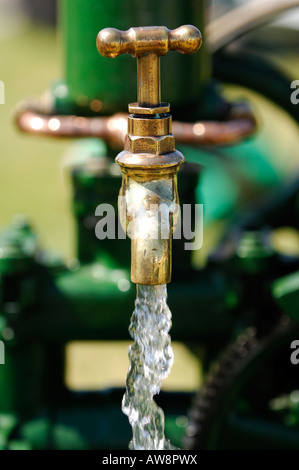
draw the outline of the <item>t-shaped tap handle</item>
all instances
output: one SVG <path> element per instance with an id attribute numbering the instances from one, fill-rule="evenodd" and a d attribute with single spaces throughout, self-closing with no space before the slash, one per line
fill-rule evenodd
<path id="1" fill-rule="evenodd" d="M 160 107 L 161 102 L 160 79 L 160 56 L 166 55 L 168 51 L 172 50 L 177 51 L 183 54 L 191 54 L 196 52 L 200 48 L 202 41 L 201 33 L 197 28 L 191 25 L 185 25 L 173 30 L 170 30 L 163 26 L 143 27 L 131 28 L 126 31 L 121 31 L 114 28 L 107 28 L 100 31 L 97 37 L 97 47 L 100 54 L 106 57 L 114 58 L 124 53 L 128 53 L 137 58 L 138 96 L 138 107 L 152 108 Z"/>

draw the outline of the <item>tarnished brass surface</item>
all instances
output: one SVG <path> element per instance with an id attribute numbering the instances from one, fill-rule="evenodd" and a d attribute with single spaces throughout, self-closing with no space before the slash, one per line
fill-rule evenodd
<path id="1" fill-rule="evenodd" d="M 105 57 L 114 58 L 123 53 L 129 53 L 135 57 L 141 57 L 147 54 L 154 53 L 160 56 L 166 55 L 170 50 L 174 50 L 184 54 L 191 54 L 195 52 L 200 48 L 202 41 L 202 37 L 200 31 L 195 27 L 191 25 L 185 25 L 173 30 L 169 30 L 163 26 L 142 27 L 132 28 L 126 31 L 121 31 L 114 28 L 106 28 L 100 31 L 97 38 L 97 46 L 99 53 Z"/>
<path id="2" fill-rule="evenodd" d="M 104 29 L 98 34 L 97 43 L 98 50 L 103 56 L 112 58 L 124 53 L 129 53 L 137 58 L 137 87 L 138 103 L 128 106 L 131 113 L 128 120 L 128 133 L 125 139 L 125 151 L 119 154 L 116 161 L 120 164 L 123 176 L 119 211 L 122 225 L 132 240 L 131 247 L 131 278 L 133 283 L 155 285 L 169 283 L 171 278 L 172 236 L 178 211 L 177 172 L 184 159 L 183 155 L 175 150 L 175 143 L 168 103 L 161 103 L 160 82 L 160 57 L 172 49 L 187 54 L 195 53 L 201 45 L 201 34 L 194 26 L 186 25 L 171 31 L 164 27 L 152 27 L 132 28 L 127 31 L 121 31 L 111 28 Z"/>
<path id="3" fill-rule="evenodd" d="M 145 117 L 136 117 L 129 115 L 128 118 L 128 134 L 135 136 L 161 136 L 173 133 L 172 132 L 172 120 L 170 115 L 165 117 L 161 117 L 158 119 L 152 119 Z"/>
<path id="4" fill-rule="evenodd" d="M 131 281 L 136 284 L 155 285 L 159 285 L 171 282 L 172 264 L 171 256 L 172 250 L 172 236 L 166 239 L 155 240 L 138 238 L 132 239 L 131 250 Z"/>
<path id="5" fill-rule="evenodd" d="M 162 155 L 175 150 L 175 140 L 173 135 L 155 136 L 135 136 L 128 134 L 125 140 L 125 149 L 133 153 L 148 153 L 158 155 Z"/>
<path id="6" fill-rule="evenodd" d="M 143 168 L 130 168 L 122 166 L 123 177 L 120 194 L 119 213 L 123 228 L 131 239 L 131 279 L 133 283 L 156 285 L 167 283 L 171 281 L 171 269 L 172 233 L 178 223 L 178 206 L 177 179 L 176 174 L 178 169 L 178 165 L 170 167 L 158 168 L 152 168 L 147 172 Z"/>
<path id="7" fill-rule="evenodd" d="M 177 172 L 180 164 L 185 160 L 183 154 L 177 150 L 163 155 L 145 154 L 147 153 L 134 154 L 124 149 L 116 158 L 116 162 L 122 167 L 122 171 L 124 171 L 132 176 L 138 172 L 142 175 L 142 179 L 152 179 L 153 175 L 157 180 L 161 174 L 161 178 L 166 174 Z"/>
<path id="8" fill-rule="evenodd" d="M 160 58 L 156 53 L 152 53 L 137 58 L 137 76 L 138 84 L 137 82 L 138 96 L 138 104 L 142 107 L 154 106 L 158 106 L 161 102 L 160 79 Z"/>
<path id="9" fill-rule="evenodd" d="M 163 103 L 163 102 L 156 106 L 140 106 L 139 103 L 129 103 L 128 108 L 129 112 L 134 114 L 141 115 L 141 114 L 152 115 L 169 113 L 170 111 L 170 107 L 169 103 Z"/>

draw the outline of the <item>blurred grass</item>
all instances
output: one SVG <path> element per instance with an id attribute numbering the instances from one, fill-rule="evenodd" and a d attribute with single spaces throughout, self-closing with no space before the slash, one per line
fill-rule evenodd
<path id="1" fill-rule="evenodd" d="M 62 171 L 62 156 L 69 145 L 69 141 L 24 135 L 17 131 L 13 122 L 13 114 L 17 103 L 25 98 L 39 96 L 48 88 L 52 81 L 61 76 L 60 61 L 60 53 L 55 32 L 53 30 L 34 27 L 27 27 L 20 35 L 0 41 L 0 78 L 5 84 L 5 105 L 0 105 L 0 160 L 1 164 L 0 181 L 0 230 L 10 223 L 14 214 L 25 213 L 33 223 L 41 239 L 43 245 L 50 249 L 58 250 L 66 256 L 70 256 L 73 251 L 72 222 L 69 207 L 69 189 Z"/>

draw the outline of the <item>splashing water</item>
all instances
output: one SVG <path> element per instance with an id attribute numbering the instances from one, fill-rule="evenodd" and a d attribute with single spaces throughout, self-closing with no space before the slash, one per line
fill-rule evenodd
<path id="1" fill-rule="evenodd" d="M 171 327 L 171 312 L 166 302 L 167 298 L 167 290 L 166 285 L 156 286 L 137 285 L 137 296 L 129 330 L 131 336 L 135 342 L 129 349 L 130 366 L 127 377 L 127 386 L 122 403 L 122 410 L 128 417 L 132 427 L 133 437 L 129 447 L 136 450 L 164 450 L 175 449 L 164 435 L 164 414 L 162 409 L 158 407 L 153 398 L 161 389 L 162 380 L 168 376 L 173 362 L 173 353 L 171 345 L 171 339 L 168 333 Z"/>

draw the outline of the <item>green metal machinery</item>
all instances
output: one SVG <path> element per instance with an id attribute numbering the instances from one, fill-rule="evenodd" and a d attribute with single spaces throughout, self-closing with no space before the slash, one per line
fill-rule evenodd
<path id="1" fill-rule="evenodd" d="M 136 66 L 134 61 L 121 57 L 119 61 L 111 61 L 103 66 L 103 62 L 99 59 L 97 51 L 94 47 L 95 38 L 100 30 L 112 25 L 116 28 L 123 30 L 129 29 L 131 25 L 139 25 L 150 26 L 154 24 L 162 24 L 167 19 L 168 28 L 173 29 L 180 24 L 187 24 L 193 16 L 196 20 L 196 26 L 201 30 L 204 23 L 204 2 L 188 2 L 184 5 L 179 0 L 175 0 L 170 7 L 167 2 L 162 4 L 158 1 L 126 2 L 112 1 L 108 3 L 95 0 L 86 2 L 74 1 L 60 1 L 61 21 L 65 51 L 65 83 L 67 90 L 65 97 L 57 97 L 56 105 L 59 110 L 73 110 L 77 108 L 80 113 L 90 114 L 90 103 L 94 100 L 100 100 L 102 104 L 101 112 L 105 114 L 122 111 L 127 112 L 128 103 L 135 100 Z M 211 71 L 210 58 L 206 52 L 190 57 L 191 63 L 181 54 L 178 59 L 172 55 L 166 58 L 166 62 L 162 66 L 169 73 L 162 73 L 163 79 L 162 87 L 167 93 L 166 99 L 174 105 L 180 112 L 190 104 L 198 100 L 204 85 L 209 81 Z M 188 88 L 184 85 L 188 82 Z"/>
<path id="2" fill-rule="evenodd" d="M 97 240 L 94 227 L 99 220 L 94 211 L 100 203 L 110 203 L 116 208 L 121 175 L 113 160 L 121 143 L 121 117 L 135 97 L 135 62 L 127 57 L 106 61 L 99 56 L 95 44 L 98 31 L 109 26 L 124 30 L 133 25 L 166 25 L 171 28 L 190 23 L 205 31 L 205 1 L 107 0 L 61 0 L 59 4 L 61 39 L 65 59 L 64 78 L 52 86 L 45 99 L 27 103 L 16 118 L 21 130 L 39 134 L 93 137 L 83 143 L 81 162 L 73 166 L 71 175 L 73 196 L 72 209 L 75 220 L 77 245 L 76 261 L 70 266 L 40 248 L 35 232 L 25 219 L 19 218 L 0 237 L 0 339 L 5 343 L 5 364 L 0 366 L 0 449 L 125 449 L 130 439 L 130 428 L 120 406 L 123 390 L 115 389 L 92 392 L 74 392 L 65 386 L 65 345 L 72 340 L 128 340 L 127 328 L 135 297 L 135 289 L 129 282 L 130 240 Z M 173 315 L 172 339 L 203 348 L 205 372 L 221 356 L 218 369 L 195 398 L 189 393 L 163 391 L 157 400 L 166 413 L 166 433 L 174 445 L 195 449 L 212 448 L 299 448 L 298 407 L 290 398 L 296 387 L 294 371 L 288 360 L 289 343 L 298 333 L 298 257 L 283 256 L 274 249 L 270 242 L 271 231 L 280 226 L 291 226 L 298 231 L 298 181 L 291 186 L 278 185 L 277 195 L 248 215 L 235 218 L 218 248 L 202 269 L 195 269 L 190 252 L 184 251 L 183 240 L 175 240 L 173 248 L 173 280 L 169 286 L 169 305 Z M 242 55 L 228 58 L 228 52 L 219 50 L 212 56 L 204 42 L 201 52 L 188 58 L 178 54 L 168 55 L 163 64 L 163 95 L 171 104 L 179 140 L 187 161 L 180 173 L 179 190 L 181 204 L 207 203 L 209 217 L 234 214 L 242 184 L 232 193 L 234 182 L 227 174 L 221 158 L 231 150 L 232 155 L 242 151 L 244 139 L 251 137 L 256 130 L 255 118 L 248 107 L 227 102 L 218 91 L 217 80 L 233 81 L 255 89 L 277 102 L 298 120 L 298 111 L 290 107 L 283 89 L 289 81 L 271 65 L 258 60 L 254 61 L 255 80 L 240 69 L 233 73 Z M 264 165 L 264 185 L 251 175 L 248 179 L 259 191 L 277 183 L 271 168 Z M 278 85 L 275 93 L 257 79 L 264 71 Z M 203 165 L 209 169 L 208 191 L 202 191 Z M 189 423 L 186 429 L 178 427 L 176 417 L 189 415 Z M 218 203 L 209 205 L 212 181 Z M 259 154 L 253 143 L 248 154 L 255 160 Z M 188 132 L 195 127 L 196 132 L 187 136 L 181 124 L 189 125 Z M 230 341 L 236 341 L 223 358 L 222 352 Z M 268 380 L 258 381 L 266 371 Z M 222 67 L 226 59 L 229 68 Z"/>

